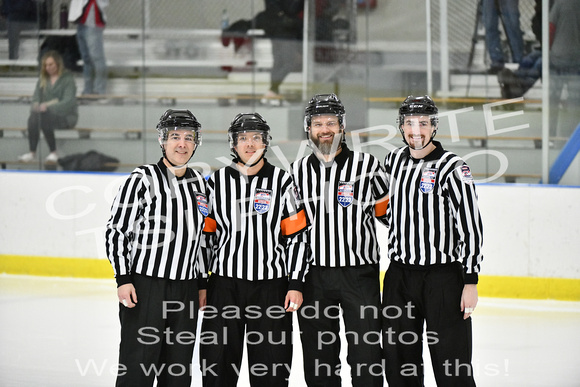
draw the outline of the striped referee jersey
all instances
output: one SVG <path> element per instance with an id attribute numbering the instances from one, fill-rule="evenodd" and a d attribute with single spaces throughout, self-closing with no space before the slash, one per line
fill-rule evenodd
<path id="1" fill-rule="evenodd" d="M 312 254 L 312 266 L 334 267 L 359 266 L 369 264 L 377 264 L 380 260 L 375 218 L 384 222 L 388 200 L 385 175 L 378 159 L 366 153 L 352 151 L 343 143 L 341 152 L 329 163 L 321 162 L 314 153 L 291 164 L 291 172 L 303 201 L 311 225 L 310 232 L 310 247 Z"/>
<path id="2" fill-rule="evenodd" d="M 105 234 L 107 255 L 113 267 L 118 286 L 131 282 L 131 273 L 174 280 L 185 280 L 197 278 L 199 273 L 205 273 L 207 264 L 201 254 L 200 243 L 207 209 L 206 186 L 205 178 L 197 172 L 188 168 L 184 177 L 176 177 L 165 165 L 162 158 L 157 164 L 144 165 L 135 169 L 121 187 L 113 203 Z"/>
<path id="3" fill-rule="evenodd" d="M 390 202 L 387 214 L 390 224 L 396 225 L 389 228 L 389 257 L 392 262 L 421 267 L 446 264 L 457 261 L 463 264 L 466 274 L 466 283 L 477 283 L 477 277 L 482 259 L 483 226 L 478 207 L 475 186 L 469 167 L 461 158 L 451 152 L 445 151 L 439 142 L 433 141 L 437 148 L 421 160 L 411 158 L 408 146 L 393 151 L 385 158 L 385 166 L 389 187 Z"/>
<path id="4" fill-rule="evenodd" d="M 210 261 L 209 270 L 212 274 L 227 277 L 252 281 L 289 277 L 291 290 L 300 290 L 307 271 L 307 260 L 308 250 L 305 230 L 308 226 L 306 216 L 300 205 L 291 176 L 285 171 L 270 164 L 264 158 L 265 164 L 256 175 L 248 176 L 241 174 L 234 166 L 228 166 L 213 173 L 208 180 L 208 201 L 210 212 L 206 222 L 205 231 L 209 234 L 208 245 Z"/>

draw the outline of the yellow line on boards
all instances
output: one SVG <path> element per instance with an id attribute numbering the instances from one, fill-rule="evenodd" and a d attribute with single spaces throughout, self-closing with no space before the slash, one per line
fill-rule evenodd
<path id="1" fill-rule="evenodd" d="M 485 297 L 519 298 L 534 299 L 550 299 L 570 301 L 580 301 L 580 279 L 555 278 L 533 277 L 488 276 L 480 275 L 479 279 L 478 290 L 479 295 Z"/>
<path id="2" fill-rule="evenodd" d="M 478 287 L 479 296 L 487 297 L 535 299 L 549 299 L 573 301 L 580 301 L 580 279 L 502 276 L 480 275 Z M 114 274 L 108 259 L 46 257 L 40 256 L 0 255 L 0 273 L 20 275 L 52 276 L 63 277 L 92 278 L 113 278 Z M 384 273 L 381 273 L 381 285 L 382 281 Z"/>
<path id="3" fill-rule="evenodd" d="M 47 276 L 69 277 L 92 278 L 113 278 L 114 275 L 112 267 L 107 259 L 80 258 L 67 258 L 36 256 L 0 255 L 0 272 L 8 274 Z"/>

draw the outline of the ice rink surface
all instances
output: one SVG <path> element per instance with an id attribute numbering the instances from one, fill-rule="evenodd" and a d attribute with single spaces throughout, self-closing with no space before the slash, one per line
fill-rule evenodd
<path id="1" fill-rule="evenodd" d="M 69 279 L 0 275 L 0 349 L 0 387 L 114 386 L 119 335 L 118 306 L 114 280 Z M 477 385 L 487 387 L 519 386 L 532 387 L 565 387 L 580 386 L 580 302 L 571 302 L 481 298 L 473 318 L 474 336 L 473 364 Z M 294 360 L 290 381 L 290 387 L 305 386 L 302 376 L 301 346 L 295 334 Z M 192 368 L 193 380 L 192 386 L 202 386 L 196 347 Z M 246 362 L 243 363 L 239 386 L 249 386 Z M 436 386 L 428 362 L 425 386 Z M 349 368 L 343 366 L 343 387 L 350 387 Z"/>

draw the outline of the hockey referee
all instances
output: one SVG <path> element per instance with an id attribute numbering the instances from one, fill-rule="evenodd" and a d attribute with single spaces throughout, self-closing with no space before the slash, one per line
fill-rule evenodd
<path id="1" fill-rule="evenodd" d="M 156 373 L 158 385 L 191 386 L 191 366 L 197 322 L 197 308 L 205 304 L 205 292 L 198 293 L 198 278 L 204 289 L 205 281 L 199 273 L 206 273 L 206 264 L 200 256 L 200 243 L 207 210 L 206 186 L 204 176 L 186 166 L 201 141 L 201 126 L 191 111 L 169 109 L 162 116 L 157 126 L 158 136 L 163 155 L 159 162 L 136 168 L 122 185 L 112 205 L 111 214 L 106 230 L 106 251 L 115 273 L 120 307 L 121 337 L 118 374 L 116 386 L 153 386 Z"/>
<path id="2" fill-rule="evenodd" d="M 387 193 L 385 176 L 379 160 L 369 154 L 349 150 L 345 140 L 345 110 L 343 104 L 335 94 L 318 94 L 311 99 L 305 110 L 304 129 L 313 153 L 309 156 L 294 162 L 291 167 L 292 173 L 311 223 L 310 235 L 311 263 L 304 287 L 304 304 L 298 314 L 304 358 L 304 372 L 308 387 L 341 386 L 339 320 L 342 312 L 348 346 L 348 362 L 351 368 L 352 386 L 357 387 L 374 387 L 383 385 L 380 338 L 381 333 L 380 306 L 379 252 L 375 226 L 376 219 L 384 220 L 387 204 Z"/>
<path id="3" fill-rule="evenodd" d="M 228 136 L 233 158 L 232 164 L 213 173 L 208 180 L 208 199 L 210 212 L 206 222 L 205 232 L 209 234 L 208 245 L 210 259 L 206 309 L 204 314 L 200 344 L 200 363 L 204 387 L 233 387 L 237 385 L 242 360 L 244 341 L 246 341 L 250 386 L 287 387 L 292 359 L 292 313 L 300 308 L 302 301 L 302 287 L 307 268 L 308 250 L 305 231 L 308 225 L 305 212 L 300 206 L 291 176 L 285 171 L 270 164 L 264 156 L 270 141 L 270 127 L 258 113 L 241 113 L 236 116 L 229 127 Z"/>
<path id="4" fill-rule="evenodd" d="M 472 347 L 471 315 L 476 307 L 478 275 L 482 258 L 482 222 L 478 207 L 474 182 L 470 169 L 460 157 L 443 149 L 440 143 L 433 140 L 438 127 L 438 108 L 429 96 L 418 97 L 410 96 L 401 104 L 397 121 L 405 146 L 393 151 L 386 157 L 385 167 L 388 180 L 390 201 L 387 214 L 389 223 L 388 253 L 390 264 L 384 279 L 383 292 L 383 340 L 387 382 L 393 386 L 423 386 L 422 336 L 424 324 L 437 386 L 475 386 L 471 361 Z"/>

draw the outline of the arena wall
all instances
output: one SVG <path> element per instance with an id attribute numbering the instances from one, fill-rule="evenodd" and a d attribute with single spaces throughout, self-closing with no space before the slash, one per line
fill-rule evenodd
<path id="1" fill-rule="evenodd" d="M 0 174 L 0 273 L 27 275 L 98 278 L 113 278 L 113 273 L 105 253 L 103 237 L 111 203 L 121 183 L 128 174 L 114 173 L 11 172 L 7 171 Z M 577 220 L 580 209 L 580 187 L 508 184 L 479 184 L 478 191 L 485 235 L 484 258 L 479 288 L 480 296 L 499 297 L 580 300 L 580 231 Z M 386 230 L 379 224 L 381 241 L 386 241 Z M 383 258 L 382 269 L 386 269 L 389 263 Z"/>

